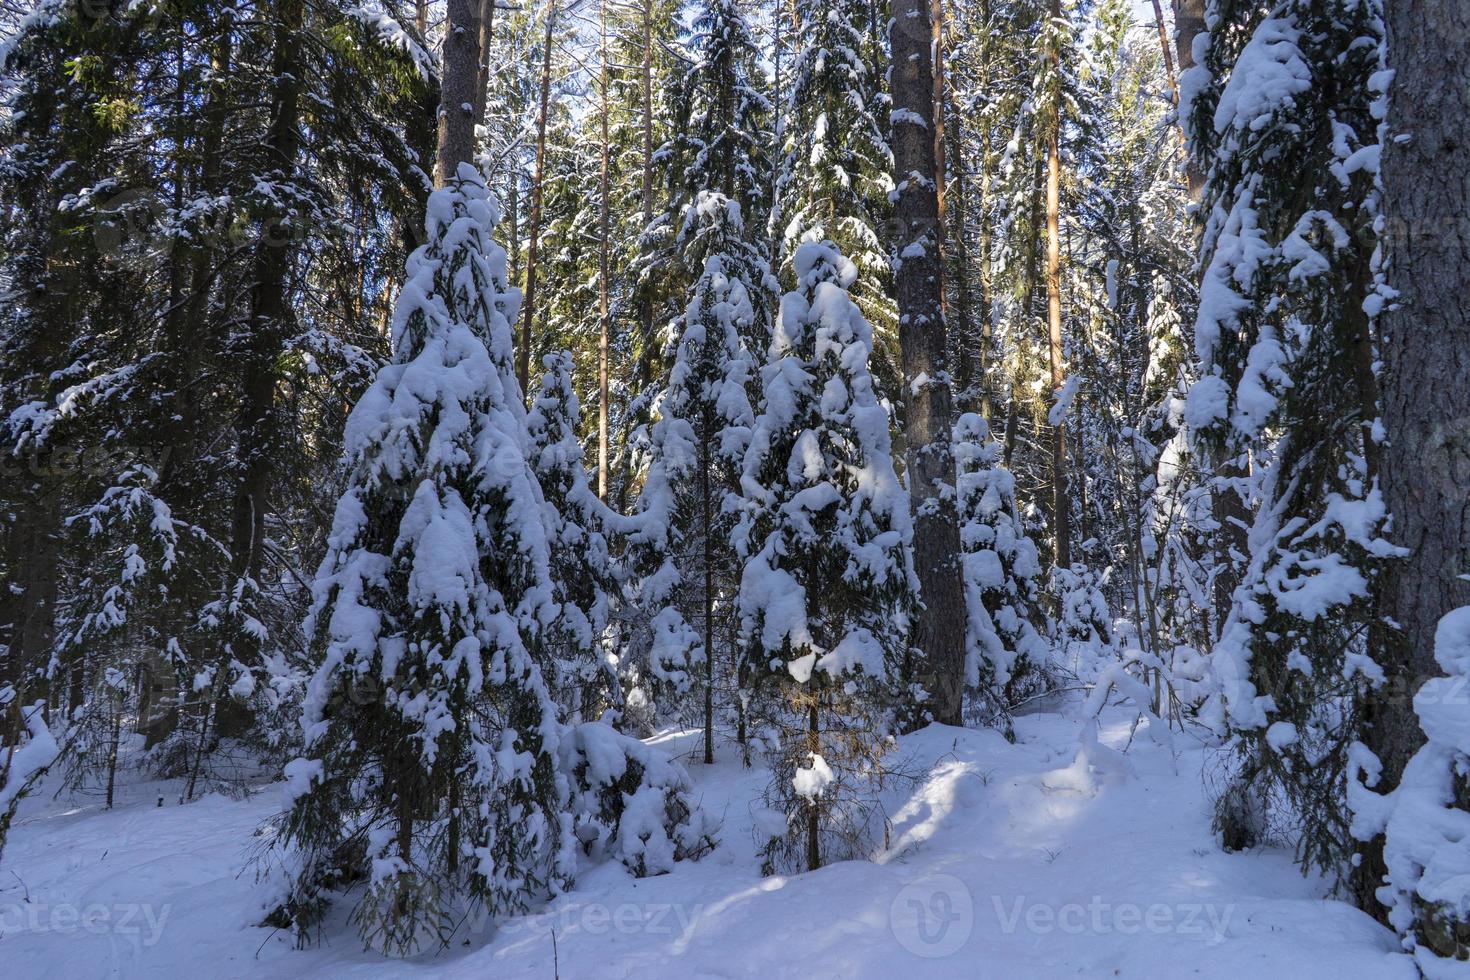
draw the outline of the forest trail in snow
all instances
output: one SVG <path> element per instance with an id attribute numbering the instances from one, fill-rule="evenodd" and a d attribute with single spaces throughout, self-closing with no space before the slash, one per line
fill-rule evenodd
<path id="1" fill-rule="evenodd" d="M 1074 766 L 1080 725 L 1072 704 L 1066 712 L 1020 716 L 1014 746 L 993 732 L 932 726 L 901 740 L 897 755 L 919 780 L 889 789 L 890 841 L 874 862 L 842 862 L 808 874 L 761 878 L 754 832 L 765 771 L 743 769 L 731 745 L 712 768 L 685 759 L 706 808 L 724 819 L 720 848 L 698 863 L 682 863 L 672 874 L 636 881 L 616 862 L 584 870 L 575 889 L 539 913 L 498 923 L 466 921 L 443 953 L 394 962 L 363 952 L 340 901 L 319 944 L 299 952 L 288 935 L 255 926 L 265 891 L 251 862 L 266 844 L 260 829 L 280 807 L 280 784 L 265 786 L 243 802 L 215 795 L 181 807 L 160 782 L 129 785 L 112 813 L 40 797 L 26 802 L 0 869 L 0 957 L 7 980 L 152 976 L 597 978 L 940 977 L 1199 977 L 1412 978 L 1417 974 L 1392 935 L 1346 903 L 1322 898 L 1321 883 L 1301 878 L 1285 851 L 1225 854 L 1211 840 L 1206 784 L 1213 754 L 1187 735 L 1175 738 L 1177 757 L 1137 732 L 1130 740 L 1131 716 L 1111 707 L 1102 714 L 1101 744 L 1127 751 L 1128 771 L 1103 780 Z M 651 741 L 674 754 L 694 750 L 700 733 L 666 733 Z"/>

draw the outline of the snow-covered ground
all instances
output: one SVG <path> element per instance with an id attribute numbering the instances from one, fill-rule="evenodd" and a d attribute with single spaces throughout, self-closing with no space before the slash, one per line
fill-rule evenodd
<path id="1" fill-rule="evenodd" d="M 1118 708 L 1104 713 L 1101 742 L 1128 751 L 1132 773 L 1106 781 L 1088 780 L 1073 765 L 1080 726 L 1071 709 L 1019 718 L 1015 746 L 993 733 L 934 726 L 902 740 L 899 754 L 926 777 L 894 795 L 890 844 L 875 862 L 843 862 L 810 874 L 761 878 L 750 825 L 765 773 L 743 769 L 728 746 L 716 766 L 688 764 L 706 805 L 725 820 L 718 850 L 665 876 L 635 881 L 616 863 L 586 870 L 575 889 L 538 914 L 499 923 L 467 922 L 441 954 L 391 962 L 362 951 L 340 908 L 319 944 L 301 952 L 287 934 L 257 927 L 262 892 L 251 861 L 263 848 L 257 831 L 281 804 L 280 786 L 265 786 L 245 802 L 214 795 L 183 807 L 158 783 L 128 786 L 112 813 L 41 798 L 26 801 L 0 867 L 0 976 L 6 979 L 119 977 L 250 977 L 651 978 L 822 977 L 923 978 L 1180 977 L 1413 978 L 1417 974 L 1391 934 L 1345 903 L 1322 898 L 1322 884 L 1301 878 L 1284 851 L 1224 854 L 1212 842 L 1204 783 L 1211 755 L 1189 736 L 1175 736 L 1176 755 L 1141 735 L 1129 741 L 1129 718 Z M 653 741 L 675 754 L 694 748 L 697 735 L 671 733 Z"/>

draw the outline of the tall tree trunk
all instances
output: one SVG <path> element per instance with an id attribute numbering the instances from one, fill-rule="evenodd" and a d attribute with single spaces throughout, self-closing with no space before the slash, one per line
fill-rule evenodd
<path id="1" fill-rule="evenodd" d="M 646 228 L 653 220 L 654 189 L 652 164 L 653 154 L 652 54 L 654 45 L 652 22 L 652 12 L 653 0 L 645 0 L 642 8 L 643 20 L 643 54 L 641 75 L 642 91 L 642 117 L 643 167 L 641 193 L 644 224 Z M 651 305 L 647 310 L 651 330 Z"/>
<path id="2" fill-rule="evenodd" d="M 509 274 L 509 280 L 513 283 L 519 281 L 521 268 L 520 175 L 513 159 L 509 167 L 509 185 L 507 191 Z"/>
<path id="3" fill-rule="evenodd" d="M 946 102 L 944 68 L 943 13 L 941 0 L 930 0 L 933 65 L 933 142 L 934 146 L 936 207 L 939 227 L 939 252 L 942 270 L 947 257 L 948 239 L 946 206 L 947 180 L 945 126 L 945 108 Z M 943 311 L 948 312 L 946 291 L 941 289 L 940 294 Z"/>
<path id="4" fill-rule="evenodd" d="M 1205 31 L 1205 12 L 1206 0 L 1174 0 L 1173 8 L 1178 71 L 1180 75 L 1194 66 L 1193 44 L 1196 37 Z M 1190 201 L 1197 203 L 1202 199 L 1206 176 L 1192 156 L 1186 158 L 1186 181 Z"/>
<path id="5" fill-rule="evenodd" d="M 482 127 L 488 125 L 488 90 L 490 67 L 489 62 L 493 39 L 495 0 L 480 0 L 479 17 L 479 44 L 478 61 L 479 69 L 476 80 L 474 104 L 474 122 Z"/>
<path id="6" fill-rule="evenodd" d="M 441 101 L 438 114 L 438 144 L 435 169 L 436 185 L 442 187 L 455 177 L 459 163 L 473 161 L 475 142 L 475 126 L 484 97 L 482 92 L 477 96 L 478 81 L 481 74 L 480 39 L 481 23 L 480 10 L 481 0 L 447 0 L 447 23 L 442 57 L 441 86 Z"/>
<path id="7" fill-rule="evenodd" d="M 1463 101 L 1470 90 L 1470 10 L 1462 0 L 1400 0 L 1386 6 L 1387 43 L 1392 74 L 1389 127 L 1382 163 L 1386 274 L 1398 297 L 1380 319 L 1383 368 L 1382 412 L 1388 443 L 1383 453 L 1383 489 L 1396 541 L 1409 555 L 1393 563 L 1381 583 L 1382 610 L 1397 629 L 1387 629 L 1379 659 L 1389 678 L 1367 707 L 1365 741 L 1383 763 L 1383 789 L 1395 786 L 1409 757 L 1422 741 L 1411 699 L 1426 677 L 1439 674 L 1434 659 L 1434 635 L 1441 616 L 1470 602 L 1470 508 L 1465 505 L 1470 482 L 1470 230 L 1470 116 Z M 1382 848 L 1378 840 L 1364 857 L 1355 887 L 1361 906 L 1383 918 L 1371 892 L 1382 881 Z"/>
<path id="8" fill-rule="evenodd" d="M 978 191 L 977 210 L 979 220 L 977 293 L 978 297 L 978 340 L 979 346 L 978 371 L 981 382 L 979 410 L 984 418 L 993 425 L 994 411 L 990 375 L 990 359 L 992 351 L 993 312 L 992 289 L 992 227 L 989 219 L 992 196 L 993 168 L 991 164 L 991 133 L 988 126 L 981 130 L 978 164 L 981 173 Z"/>
<path id="9" fill-rule="evenodd" d="M 714 489 L 711 483 L 711 468 L 713 464 L 710 442 L 706 440 L 701 446 L 700 459 L 700 485 L 703 557 L 703 593 L 702 598 L 704 627 L 705 671 L 703 699 L 704 721 L 703 752 L 705 764 L 713 764 L 714 609 L 715 605 L 714 582 L 714 556 L 715 540 Z M 706 406 L 703 431 L 710 432 L 715 429 L 713 412 Z"/>
<path id="10" fill-rule="evenodd" d="M 1060 179 L 1059 136 L 1061 123 L 1059 116 L 1053 123 L 1048 146 L 1046 198 L 1047 258 L 1046 285 L 1048 303 L 1049 353 L 1051 382 L 1054 391 L 1060 391 L 1064 384 L 1063 349 L 1060 284 Z M 1065 419 L 1059 416 L 1052 430 L 1053 524 L 1056 565 L 1066 568 L 1071 566 L 1070 515 L 1066 450 Z M 1053 16 L 1059 16 L 1059 10 L 1054 8 Z"/>
<path id="11" fill-rule="evenodd" d="M 202 342 L 206 329 L 218 253 L 203 243 L 194 243 L 180 250 L 180 258 L 189 258 L 186 272 L 182 262 L 171 271 L 170 311 L 165 323 L 165 334 L 176 365 L 168 381 L 177 403 L 178 423 L 171 434 L 174 438 L 165 450 L 164 483 L 171 488 L 177 484 L 170 476 L 186 469 L 194 461 L 201 400 L 194 383 L 199 371 Z M 231 111 L 232 18 L 228 11 L 223 15 L 211 59 L 211 79 L 203 114 L 201 161 L 195 192 L 207 195 L 221 193 L 221 147 Z M 183 153 L 178 155 L 175 177 L 175 204 L 179 208 L 190 189 Z M 187 104 L 185 82 L 181 76 L 179 102 L 176 111 L 183 121 L 196 111 Z M 186 140 L 181 124 L 180 144 Z"/>
<path id="12" fill-rule="evenodd" d="M 475 125 L 485 117 L 488 81 L 488 47 L 493 14 L 493 0 L 447 0 L 448 21 L 442 57 L 435 172 L 437 187 L 443 187 L 457 177 L 460 164 L 473 164 L 476 146 Z M 411 853 L 415 809 L 412 793 L 405 787 L 414 783 L 419 769 L 412 765 L 398 769 L 398 842 L 400 858 Z M 446 828 L 449 874 L 458 872 L 462 837 L 458 783 L 451 782 L 449 790 L 449 820 Z"/>
<path id="13" fill-rule="evenodd" d="M 106 772 L 105 809 L 110 810 L 114 807 L 115 782 L 122 724 L 122 704 L 118 692 L 109 685 L 108 692 L 110 715 L 110 728 L 107 753 Z"/>
<path id="14" fill-rule="evenodd" d="M 785 127 L 785 114 L 786 99 L 782 57 L 784 44 L 782 27 L 785 8 L 784 4 L 777 0 L 771 13 L 773 76 L 771 95 L 773 118 L 771 129 L 770 159 L 774 164 L 769 168 L 768 193 L 769 206 L 768 223 L 773 215 L 779 220 L 779 197 L 778 192 Z M 781 249 L 781 235 L 768 233 L 769 254 L 768 259 L 771 270 L 779 269 Z M 768 231 L 772 228 L 769 222 Z"/>
<path id="15" fill-rule="evenodd" d="M 609 386 L 609 284 L 610 214 L 609 161 L 610 152 L 607 29 L 607 0 L 602 0 L 599 7 L 600 155 L 599 193 L 600 197 L 599 262 L 599 332 L 598 363 L 599 395 L 598 402 L 597 493 L 600 500 L 607 501 L 610 461 L 609 422 L 610 409 Z"/>
<path id="16" fill-rule="evenodd" d="M 521 334 L 517 362 L 517 374 L 523 393 L 529 390 L 530 357 L 536 309 L 537 267 L 542 209 L 546 142 L 555 23 L 557 10 L 555 0 L 551 0 L 546 16 L 542 71 L 540 86 L 534 171 L 532 180 L 527 252 L 525 300 L 521 312 Z"/>
<path id="17" fill-rule="evenodd" d="M 932 27 L 928 0 L 894 0 L 890 33 L 894 119 L 892 138 L 896 169 L 899 266 L 896 285 L 907 402 L 905 413 L 908 482 L 915 512 L 914 561 L 923 600 L 915 618 L 914 641 L 923 659 L 921 674 L 936 721 L 960 724 L 964 666 L 963 601 L 959 563 L 959 538 L 954 498 L 955 471 L 951 445 L 952 396 L 947 365 L 947 340 L 942 308 L 941 237 L 936 179 Z"/>
<path id="18" fill-rule="evenodd" d="M 1173 52 L 1170 47 L 1167 27 L 1164 18 L 1160 0 L 1151 0 L 1165 68 L 1166 78 L 1176 105 L 1178 104 L 1178 81 L 1175 69 Z"/>
<path id="19" fill-rule="evenodd" d="M 633 398 L 647 385 L 655 355 L 656 343 L 654 336 L 654 304 L 646 284 L 634 286 L 639 322 L 637 353 L 627 373 L 628 377 L 620 387 L 620 403 L 624 408 L 625 423 L 620 427 L 620 475 L 615 495 L 614 510 L 625 512 L 633 480 L 629 471 L 631 456 L 629 442 L 633 421 L 628 418 L 628 408 Z M 653 166 L 654 142 L 652 93 L 653 51 L 652 0 L 643 0 L 640 7 L 642 35 L 641 90 L 642 168 L 641 197 L 642 226 L 639 231 L 640 238 L 653 222 L 654 198 Z"/>
<path id="20" fill-rule="evenodd" d="M 278 220 L 270 220 L 255 253 L 250 338 L 244 364 L 238 452 L 244 477 L 236 492 L 232 538 L 235 576 L 257 577 L 261 563 L 269 492 L 275 467 L 271 448 L 277 440 L 280 421 L 276 416 L 276 366 L 284 348 L 291 311 L 289 302 L 291 243 L 297 231 Z M 271 125 L 265 141 L 268 166 L 287 183 L 296 180 L 300 145 L 300 88 L 304 0 L 283 0 L 279 10 L 272 73 L 276 80 Z"/>
<path id="21" fill-rule="evenodd" d="M 1126 441 L 1132 462 L 1131 471 L 1126 482 L 1125 520 L 1129 523 L 1127 542 L 1134 578 L 1135 616 L 1147 631 L 1149 652 L 1161 658 L 1158 618 L 1152 583 L 1147 573 L 1144 504 L 1144 480 L 1153 481 L 1153 466 L 1141 451 L 1138 433 L 1130 431 Z M 1129 210 L 1130 251 L 1129 291 L 1131 298 L 1129 317 L 1137 331 L 1146 328 L 1148 317 L 1148 292 L 1145 286 L 1147 273 L 1143 265 L 1140 216 L 1136 207 Z M 1149 355 L 1145 346 L 1131 365 L 1124 361 L 1125 368 L 1120 377 L 1120 402 L 1128 419 L 1140 418 L 1140 390 Z M 1156 668 L 1154 712 L 1163 716 L 1163 671 Z M 1124 341 L 1124 318 L 1118 315 L 1114 319 L 1119 355 L 1128 349 Z"/>
<path id="22" fill-rule="evenodd" d="M 241 393 L 236 428 L 239 479 L 232 500 L 230 589 L 238 589 L 245 580 L 260 581 L 271 492 L 275 482 L 282 423 L 277 403 L 278 365 L 287 342 L 292 315 L 290 292 L 292 248 L 299 231 L 280 215 L 267 214 L 254 255 L 248 336 L 239 357 Z M 286 185 L 298 181 L 300 142 L 300 92 L 304 0 L 282 0 L 274 11 L 272 64 L 271 121 L 264 145 L 267 170 Z M 223 735 L 242 734 L 251 724 L 250 714 L 235 702 L 220 701 L 230 659 L 251 663 L 257 641 L 252 631 L 241 629 L 218 649 L 213 685 L 198 693 L 198 738 L 187 790 L 191 799 L 204 760 L 211 724 Z M 199 292 L 190 301 L 201 319 L 205 314 L 207 260 L 196 268 L 195 284 Z"/>

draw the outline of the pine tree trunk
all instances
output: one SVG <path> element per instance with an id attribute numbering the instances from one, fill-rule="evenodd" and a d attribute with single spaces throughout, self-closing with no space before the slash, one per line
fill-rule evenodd
<path id="1" fill-rule="evenodd" d="M 715 543 L 714 510 L 714 489 L 711 483 L 711 442 L 707 439 L 701 443 L 700 462 L 700 480 L 703 553 L 703 603 L 705 670 L 703 699 L 704 727 L 703 747 L 705 764 L 713 764 L 714 609 L 715 605 L 714 586 L 714 547 Z M 712 411 L 706 406 L 703 430 L 709 434 L 716 429 Z"/>
<path id="2" fill-rule="evenodd" d="M 993 321 L 992 280 L 992 230 L 988 218 L 992 196 L 992 178 L 990 132 L 986 127 L 981 133 L 978 165 L 981 171 L 977 205 L 980 229 L 977 245 L 978 276 L 977 281 L 979 330 L 978 330 L 979 356 L 978 372 L 981 382 L 979 409 L 981 415 L 994 426 L 990 369 Z"/>
<path id="3" fill-rule="evenodd" d="M 517 363 L 517 374 L 523 393 L 529 390 L 530 358 L 536 308 L 537 268 L 543 196 L 543 183 L 546 151 L 546 135 L 550 96 L 550 85 L 557 3 L 553 0 L 547 10 L 540 89 L 534 172 L 532 181 L 526 265 L 526 284 L 524 305 L 521 311 L 521 332 Z"/>
<path id="4" fill-rule="evenodd" d="M 610 153 L 607 30 L 607 0 L 602 0 L 599 9 L 599 41 L 600 131 L 601 141 L 599 187 L 600 203 L 599 258 L 599 337 L 598 360 L 599 394 L 598 405 L 597 494 L 600 500 L 607 501 L 610 461 L 609 422 L 610 407 L 609 386 L 609 283 L 610 215 L 609 160 Z"/>
<path id="5" fill-rule="evenodd" d="M 1060 174 L 1059 143 L 1060 117 L 1053 124 L 1047 158 L 1046 208 L 1047 254 L 1046 286 L 1048 302 L 1049 352 L 1051 382 L 1054 391 L 1060 391 L 1064 384 L 1060 283 Z M 1071 566 L 1070 516 L 1065 425 L 1064 418 L 1059 418 L 1052 430 L 1053 522 L 1056 564 L 1064 568 Z"/>
<path id="6" fill-rule="evenodd" d="M 1164 19 L 1160 0 L 1151 0 L 1153 12 L 1155 17 L 1165 69 L 1167 81 L 1176 104 L 1178 100 L 1178 83 L 1174 63 L 1174 56 L 1169 44 L 1168 31 Z"/>
<path id="7" fill-rule="evenodd" d="M 1388 60 L 1394 72 L 1390 90 L 1389 132 L 1382 158 L 1384 233 L 1387 281 L 1399 294 L 1380 320 L 1382 359 L 1382 418 L 1389 441 L 1383 453 L 1383 490 L 1396 543 L 1410 550 L 1408 556 L 1392 563 L 1380 586 L 1383 611 L 1399 629 L 1388 629 L 1378 659 L 1389 675 L 1382 694 L 1367 705 L 1365 741 L 1383 763 L 1383 788 L 1393 788 L 1421 737 L 1411 698 L 1425 679 L 1440 673 L 1433 658 L 1435 630 L 1441 616 L 1470 601 L 1470 507 L 1466 507 L 1466 488 L 1470 486 L 1470 218 L 1470 115 L 1463 100 L 1470 89 L 1470 10 L 1462 0 L 1403 0 L 1386 5 Z M 1383 869 L 1381 840 L 1369 848 L 1354 886 L 1361 907 L 1383 917 L 1372 894 Z"/>
<path id="8" fill-rule="evenodd" d="M 509 281 L 513 283 L 519 281 L 521 268 L 521 258 L 520 175 L 513 157 L 509 166 L 509 185 L 507 191 L 507 226 L 509 269 Z"/>
<path id="9" fill-rule="evenodd" d="M 639 231 L 640 238 L 652 224 L 654 215 L 654 185 L 653 56 L 655 41 L 653 31 L 653 0 L 643 0 L 639 8 L 642 23 L 641 100 L 640 108 L 642 141 L 641 196 L 642 226 Z M 653 300 L 646 283 L 636 283 L 634 288 L 639 324 L 637 354 L 627 372 L 629 377 L 620 387 L 621 404 L 627 409 L 649 383 L 653 365 L 658 355 L 658 340 L 655 335 Z M 633 454 L 628 450 L 634 422 L 628 419 L 620 428 L 620 475 L 615 494 L 614 509 L 620 512 L 626 511 L 628 494 L 633 490 L 634 474 L 630 472 Z"/>
<path id="10" fill-rule="evenodd" d="M 652 28 L 652 0 L 643 0 L 643 55 L 641 76 L 642 88 L 642 118 L 643 166 L 641 193 L 644 224 L 645 228 L 653 221 L 653 152 L 652 55 L 654 43 Z M 646 313 L 651 337 L 651 305 L 646 305 Z"/>
<path id="11" fill-rule="evenodd" d="M 942 273 L 948 256 L 947 201 L 947 179 L 945 125 L 945 92 L 942 0 L 930 0 L 933 64 L 933 117 L 936 205 L 939 229 L 939 253 L 941 268 L 941 285 L 943 281 Z M 941 309 L 947 316 L 948 310 L 946 289 L 940 288 Z"/>
<path id="12" fill-rule="evenodd" d="M 941 237 L 936 178 L 932 27 L 928 0 L 894 0 L 890 33 L 894 119 L 892 138 L 896 169 L 899 266 L 896 279 L 906 396 L 905 425 L 908 482 L 915 512 L 914 559 L 922 601 L 915 618 L 914 643 L 924 660 L 921 671 L 934 719 L 945 724 L 961 723 L 964 653 L 964 610 L 959 563 L 959 538 L 954 499 L 955 473 L 951 447 L 952 396 L 947 366 L 947 343 L 942 307 Z"/>
<path id="13" fill-rule="evenodd" d="M 641 189 L 642 223 L 641 233 L 645 233 L 654 220 L 653 156 L 655 151 L 653 133 L 652 53 L 654 45 L 652 18 L 653 0 L 643 0 L 643 56 L 641 70 L 642 98 L 642 180 Z M 654 307 L 652 298 L 645 288 L 639 296 L 640 337 L 645 350 L 641 359 L 646 362 L 650 359 L 649 349 L 657 343 L 654 334 Z M 621 484 L 620 495 L 626 495 L 632 476 L 625 471 Z M 624 425 L 624 461 L 629 457 L 626 446 L 629 425 Z M 626 500 L 620 500 L 619 510 L 625 509 Z"/>
<path id="14" fill-rule="evenodd" d="M 770 129 L 770 161 L 781 161 L 784 140 L 786 96 L 785 91 L 785 80 L 782 67 L 784 6 L 780 0 L 776 0 L 771 16 L 772 39 L 771 44 L 773 67 L 771 98 L 773 119 Z M 767 192 L 771 210 L 768 216 L 768 231 L 772 230 L 773 219 L 779 219 L 779 200 L 780 164 L 769 167 L 768 187 Z M 781 235 L 771 233 L 767 235 L 769 250 L 768 261 L 771 269 L 778 269 L 781 250 Z"/>
<path id="15" fill-rule="evenodd" d="M 115 783 L 121 731 L 122 707 L 115 693 L 109 688 L 111 703 L 111 725 L 108 750 L 105 798 L 105 809 L 110 810 L 114 807 Z"/>

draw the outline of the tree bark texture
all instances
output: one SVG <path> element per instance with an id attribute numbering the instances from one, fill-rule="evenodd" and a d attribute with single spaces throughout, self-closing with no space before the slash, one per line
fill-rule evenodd
<path id="1" fill-rule="evenodd" d="M 1053 124 L 1047 158 L 1046 210 L 1047 250 L 1046 288 L 1048 303 L 1049 355 L 1051 383 L 1054 391 L 1060 391 L 1066 381 L 1064 376 L 1060 286 L 1061 247 L 1060 242 L 1060 174 L 1059 143 L 1060 117 Z M 1067 569 L 1071 564 L 1070 499 L 1068 481 L 1065 423 L 1064 417 L 1060 417 L 1052 428 L 1053 524 L 1055 564 Z"/>
<path id="2" fill-rule="evenodd" d="M 951 445 L 952 397 L 942 299 L 941 240 L 935 150 L 933 31 L 928 0 L 894 0 L 890 33 L 894 117 L 892 139 L 897 180 L 898 267 L 896 278 L 900 338 L 906 387 L 904 424 L 907 447 L 907 476 L 915 514 L 914 559 L 922 600 L 915 617 L 913 641 L 922 658 L 920 678 L 930 696 L 930 708 L 936 721 L 954 725 L 960 723 L 964 657 L 964 622 L 958 532 L 954 495 L 955 472 Z"/>
<path id="3" fill-rule="evenodd" d="M 442 187 L 456 175 L 458 164 L 473 160 L 475 141 L 475 127 L 481 102 L 476 93 L 480 76 L 480 0 L 448 0 L 446 33 L 442 55 L 441 100 L 438 116 L 438 144 L 436 162 L 436 185 Z"/>
<path id="4" fill-rule="evenodd" d="M 1470 600 L 1470 478 L 1470 7 L 1462 0 L 1396 0 L 1385 7 L 1389 62 L 1394 74 L 1390 89 L 1389 132 L 1382 158 L 1384 237 L 1387 281 L 1399 295 L 1379 319 L 1382 372 L 1382 417 L 1388 440 L 1382 456 L 1382 487 L 1392 522 L 1391 537 L 1409 553 L 1393 563 L 1381 582 L 1380 601 L 1390 624 L 1377 657 L 1390 678 L 1382 693 L 1367 704 L 1365 741 L 1383 763 L 1382 789 L 1395 786 L 1408 758 L 1422 741 L 1411 699 L 1426 678 L 1440 673 L 1434 660 L 1434 635 L 1440 617 Z M 1382 873 L 1381 845 L 1370 848 L 1355 888 L 1363 908 L 1382 916 L 1371 894 Z"/>

